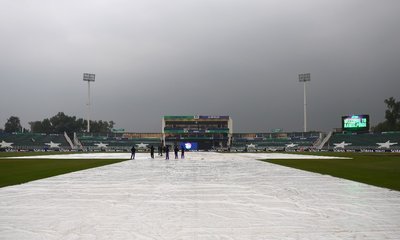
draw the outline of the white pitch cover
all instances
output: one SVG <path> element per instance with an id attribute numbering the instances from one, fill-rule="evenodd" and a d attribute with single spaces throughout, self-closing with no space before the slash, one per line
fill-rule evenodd
<path id="1" fill-rule="evenodd" d="M 0 188 L 0 239 L 27 239 L 31 240 L 46 239 L 122 239 L 161 239 L 165 240 L 220 239 L 238 240 L 261 239 L 400 239 L 400 192 L 324 175 L 303 171 L 255 160 L 265 158 L 305 158 L 310 156 L 277 153 L 273 154 L 242 153 L 238 154 L 198 153 L 186 152 L 186 159 L 166 160 L 159 156 L 150 160 L 150 154 L 138 153 L 136 159 L 105 166 L 57 176 L 14 186 Z M 130 153 L 99 153 L 92 155 L 78 154 L 61 158 L 119 158 L 130 158 Z"/>

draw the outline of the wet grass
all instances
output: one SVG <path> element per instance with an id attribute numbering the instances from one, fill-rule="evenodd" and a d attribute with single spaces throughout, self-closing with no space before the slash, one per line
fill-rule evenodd
<path id="1" fill-rule="evenodd" d="M 49 152 L 45 153 L 41 152 L 14 153 L 2 152 L 0 155 L 0 187 L 2 187 L 24 183 L 31 181 L 50 177 L 76 171 L 117 163 L 125 160 L 117 159 L 119 160 L 111 159 L 8 159 L 5 157 L 41 155 L 58 154 L 61 153 Z"/>
<path id="2" fill-rule="evenodd" d="M 73 154 L 84 153 L 82 152 L 63 152 L 53 151 L 49 151 L 47 152 L 0 152 L 0 158 L 11 157 L 29 156 L 36 156 L 49 155 L 66 154 Z"/>
<path id="3" fill-rule="evenodd" d="M 324 174 L 368 184 L 400 191 L 400 153 L 303 153 L 305 154 L 320 155 L 327 156 L 348 157 L 352 159 L 290 159 L 268 160 L 262 160 L 267 162 L 303 170 L 313 172 Z"/>

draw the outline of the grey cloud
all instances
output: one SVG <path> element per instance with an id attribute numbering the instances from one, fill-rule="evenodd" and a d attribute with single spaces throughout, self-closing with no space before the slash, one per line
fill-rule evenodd
<path id="1" fill-rule="evenodd" d="M 389 0 L 384 3 L 370 0 L 278 1 L 211 0 L 135 1 L 120 0 L 116 1 L 61 1 L 39 0 L 34 2 L 5 0 L 0 3 L 0 30 L 2 34 L 0 69 L 2 92 L 0 96 L 0 125 L 11 115 L 18 115 L 27 128 L 27 121 L 40 120 L 62 111 L 69 115 L 86 116 L 86 86 L 82 79 L 82 72 L 94 72 L 97 80 L 93 85 L 93 119 L 115 120 L 118 127 L 133 131 L 159 131 L 162 115 L 189 114 L 232 115 L 235 131 L 269 131 L 274 128 L 282 128 L 289 131 L 302 131 L 303 88 L 296 78 L 298 73 L 311 72 L 312 79 L 308 87 L 309 129 L 327 131 L 340 125 L 340 116 L 349 113 L 369 113 L 374 124 L 383 120 L 385 107 L 382 100 L 391 96 L 399 99 L 400 79 L 400 31 L 398 27 L 400 2 Z"/>

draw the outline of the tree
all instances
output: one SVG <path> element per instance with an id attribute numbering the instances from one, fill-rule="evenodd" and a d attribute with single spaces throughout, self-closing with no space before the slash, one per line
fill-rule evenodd
<path id="1" fill-rule="evenodd" d="M 45 133 L 47 134 L 52 133 L 54 132 L 51 124 L 49 118 L 48 120 L 47 118 L 42 121 L 39 121 L 29 122 L 31 128 L 31 132 L 38 133 Z"/>
<path id="2" fill-rule="evenodd" d="M 30 128 L 31 128 L 31 132 L 40 133 L 44 133 L 43 127 L 42 126 L 42 122 L 40 121 L 35 121 L 33 122 L 29 122 Z"/>
<path id="3" fill-rule="evenodd" d="M 41 133 L 61 133 L 66 132 L 67 134 L 71 134 L 74 132 L 83 132 L 86 128 L 86 121 L 81 118 L 78 119 L 74 116 L 69 116 L 63 113 L 64 112 L 59 112 L 54 116 L 49 119 L 45 119 L 42 121 L 38 121 L 30 122 L 31 130 L 32 132 Z M 91 121 L 91 131 L 96 133 L 101 132 L 111 132 L 114 125 L 114 121 L 108 121 L 110 122 L 99 120 L 101 121 Z"/>
<path id="4" fill-rule="evenodd" d="M 22 130 L 22 126 L 21 126 L 19 117 L 13 116 L 11 116 L 7 121 L 5 124 L 5 126 L 4 131 L 8 133 L 16 132 L 20 132 Z"/>
<path id="5" fill-rule="evenodd" d="M 400 101 L 396 102 L 395 98 L 391 97 L 389 98 L 384 100 L 385 104 L 387 105 L 387 109 L 385 112 L 385 121 L 380 123 L 376 125 L 373 129 L 375 132 L 392 131 L 400 131 Z"/>
<path id="6" fill-rule="evenodd" d="M 52 127 L 53 127 L 53 132 L 56 133 L 61 133 L 65 132 L 70 133 L 72 133 L 77 130 L 73 128 L 75 120 L 76 122 L 76 117 L 71 117 L 67 115 L 66 116 L 63 112 L 59 112 L 58 114 L 50 118 L 50 122 Z"/>
<path id="7" fill-rule="evenodd" d="M 53 128 L 49 119 L 47 118 L 45 119 L 41 122 L 42 129 L 43 127 L 43 132 L 41 133 L 46 133 L 48 134 L 53 132 Z"/>
<path id="8" fill-rule="evenodd" d="M 398 102 L 392 97 L 389 98 L 384 101 L 386 104 L 388 109 L 385 112 L 385 117 L 389 128 L 393 129 L 394 130 L 400 130 L 399 128 L 400 120 L 400 101 Z"/>
<path id="9" fill-rule="evenodd" d="M 114 122 L 112 121 L 108 121 L 110 122 L 99 120 L 101 121 L 95 122 L 97 121 L 91 121 L 90 124 L 91 122 L 90 128 L 91 132 L 103 133 L 107 132 L 111 132 L 112 129 L 114 125 Z"/>

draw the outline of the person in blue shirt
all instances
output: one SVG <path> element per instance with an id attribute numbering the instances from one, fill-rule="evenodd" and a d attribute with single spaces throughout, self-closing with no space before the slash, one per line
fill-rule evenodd
<path id="1" fill-rule="evenodd" d="M 181 159 L 184 159 L 185 157 L 184 153 L 185 155 L 185 146 L 183 146 L 185 145 L 181 146 Z"/>
<path id="2" fill-rule="evenodd" d="M 170 159 L 169 158 L 169 147 L 170 146 L 166 145 L 165 150 L 166 160 Z"/>

